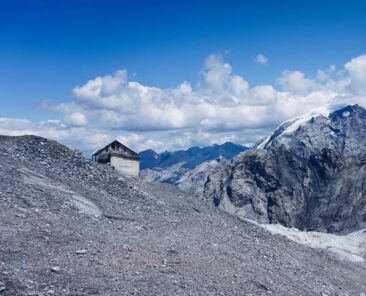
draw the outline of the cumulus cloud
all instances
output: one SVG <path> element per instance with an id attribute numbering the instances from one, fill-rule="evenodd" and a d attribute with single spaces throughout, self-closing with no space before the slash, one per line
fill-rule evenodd
<path id="1" fill-rule="evenodd" d="M 233 74 L 231 66 L 223 61 L 221 57 L 216 55 L 211 55 L 206 59 L 202 73 L 202 82 L 194 88 L 186 81 L 174 88 L 164 89 L 144 85 L 134 81 L 129 81 L 127 71 L 120 70 L 113 74 L 93 79 L 89 81 L 84 85 L 74 88 L 75 100 L 70 103 L 62 103 L 54 108 L 63 113 L 66 122 L 78 126 L 86 125 L 89 118 L 90 125 L 108 129 L 125 130 L 136 132 L 178 130 L 196 128 L 200 128 L 207 131 L 222 129 L 230 130 L 251 127 L 256 125 L 268 115 L 268 110 L 263 105 L 275 100 L 276 94 L 272 86 L 261 86 L 250 89 L 249 84 L 243 77 Z"/>
<path id="2" fill-rule="evenodd" d="M 25 135 L 35 135 L 51 139 L 56 140 L 74 149 L 78 149 L 84 152 L 86 156 L 90 156 L 92 152 L 99 148 L 116 139 L 135 150 L 140 151 L 148 149 L 154 149 L 157 151 L 162 151 L 167 149 L 174 150 L 176 146 L 177 142 L 172 141 L 170 142 L 162 141 L 146 137 L 140 134 L 132 133 L 124 133 L 93 128 L 76 126 L 71 126 L 60 120 L 50 120 L 39 122 L 33 122 L 27 119 L 7 118 L 0 118 L 0 135 L 20 136 Z"/>
<path id="3" fill-rule="evenodd" d="M 267 64 L 269 60 L 268 59 L 265 55 L 261 54 L 258 54 L 256 57 L 256 63 L 262 64 L 263 65 Z"/>
<path id="4" fill-rule="evenodd" d="M 345 65 L 345 69 L 348 71 L 350 80 L 349 86 L 350 90 L 358 94 L 360 94 L 364 95 L 366 91 L 366 55 L 362 55 L 360 56 L 352 59 L 347 63 Z"/>
<path id="5" fill-rule="evenodd" d="M 75 99 L 55 105 L 46 104 L 46 108 L 51 108 L 61 114 L 63 120 L 35 123 L 20 119 L 0 119 L 0 133 L 17 134 L 32 133 L 56 139 L 72 146 L 79 146 L 86 150 L 97 148 L 116 138 L 137 151 L 152 147 L 158 151 L 185 148 L 192 145 L 208 145 L 229 140 L 241 143 L 252 143 L 267 134 L 281 122 L 325 104 L 351 103 L 366 104 L 366 56 L 355 57 L 338 70 L 333 64 L 327 69 L 321 69 L 312 77 L 300 71 L 285 70 L 277 80 L 278 85 L 261 85 L 251 86 L 245 77 L 235 74 L 231 65 L 226 62 L 218 55 L 211 55 L 205 60 L 201 73 L 201 81 L 196 85 L 192 85 L 188 82 L 183 82 L 175 87 L 166 89 L 146 85 L 130 80 L 127 70 L 119 70 L 109 75 L 96 77 L 73 89 Z"/>
<path id="6" fill-rule="evenodd" d="M 312 90 L 316 88 L 316 86 L 315 82 L 311 79 L 305 77 L 305 74 L 299 71 L 290 71 L 286 70 L 278 80 L 279 83 L 285 91 L 297 94 L 299 93 L 301 94 L 305 94 Z"/>
<path id="7" fill-rule="evenodd" d="M 63 121 L 57 120 L 51 120 L 40 122 L 33 122 L 27 119 L 5 118 L 0 118 L 0 134 L 5 135 L 17 136 L 26 135 L 35 135 L 59 141 L 73 148 L 77 148 L 87 152 L 89 152 L 99 147 L 105 143 L 112 140 L 114 138 L 109 134 L 96 129 L 90 129 L 82 127 L 74 127 L 66 125 Z"/>
<path id="8" fill-rule="evenodd" d="M 163 142 L 159 140 L 148 139 L 143 136 L 144 135 L 138 134 L 133 133 L 126 136 L 118 136 L 116 139 L 122 143 L 123 143 L 128 146 L 131 147 L 137 151 L 142 151 L 148 149 L 153 149 L 157 151 L 162 151 L 167 149 L 168 148 L 173 148 L 172 146 Z"/>
<path id="9" fill-rule="evenodd" d="M 83 113 L 79 112 L 75 112 L 65 116 L 65 121 L 71 125 L 76 126 L 83 126 L 87 124 L 87 119 L 85 115 Z"/>
<path id="10" fill-rule="evenodd" d="M 321 103 L 331 103 L 339 94 L 340 83 L 331 79 L 331 73 L 326 71 L 318 73 L 319 78 L 310 78 L 300 71 L 284 71 L 278 81 L 281 88 L 277 89 L 270 85 L 262 85 L 250 87 L 248 82 L 244 77 L 234 74 L 231 65 L 223 61 L 222 57 L 217 55 L 210 55 L 205 61 L 202 71 L 202 80 L 198 85 L 193 87 L 190 83 L 184 82 L 174 88 L 162 89 L 157 87 L 147 86 L 135 81 L 129 81 L 127 70 L 120 70 L 111 75 L 97 77 L 80 86 L 74 88 L 75 100 L 70 103 L 64 103 L 54 107 L 64 114 L 65 122 L 79 126 L 86 125 L 89 120 L 88 126 L 115 130 L 137 132 L 183 130 L 192 129 L 213 132 L 231 131 L 272 126 L 280 121 L 308 110 L 317 106 Z M 359 82 L 362 78 L 356 71 L 354 67 L 349 67 L 350 76 L 357 76 Z"/>

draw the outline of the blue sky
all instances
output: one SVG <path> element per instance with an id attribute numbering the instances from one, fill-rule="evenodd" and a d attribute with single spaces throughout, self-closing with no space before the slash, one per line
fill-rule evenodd
<path id="1" fill-rule="evenodd" d="M 152 119 L 146 123 L 147 128 L 116 121 L 110 122 L 95 122 L 93 116 L 101 117 L 97 109 L 90 113 L 91 107 L 110 110 L 117 106 L 114 116 L 126 117 L 123 99 L 117 105 L 89 104 L 93 99 L 80 98 L 72 90 L 77 86 L 82 86 L 97 77 L 112 76 L 118 70 L 128 70 L 128 81 L 137 81 L 142 85 L 167 90 L 174 89 L 185 81 L 191 85 L 195 93 L 192 97 L 199 101 L 205 96 L 220 97 L 215 102 L 215 107 L 226 101 L 222 97 L 223 93 L 233 95 L 224 85 L 219 96 L 215 85 L 207 86 L 206 74 L 220 66 L 230 65 L 230 75 L 240 76 L 252 87 L 259 85 L 270 85 L 278 91 L 288 91 L 280 81 L 285 72 L 301 71 L 304 79 L 314 80 L 319 69 L 328 69 L 332 64 L 337 67 L 336 78 L 331 78 L 340 83 L 345 64 L 365 53 L 366 1 L 360 1 L 212 1 L 104 1 L 80 0 L 68 1 L 16 0 L 10 1 L 0 0 L 0 118 L 29 119 L 36 134 L 39 121 L 60 120 L 63 129 L 83 128 L 91 132 L 109 133 L 110 137 L 130 137 L 133 133 L 136 142 L 152 140 L 160 143 L 159 149 L 164 149 L 165 139 L 176 135 L 177 141 L 186 137 L 191 139 L 167 148 L 172 149 L 197 144 L 208 144 L 223 137 L 248 143 L 265 134 L 281 120 L 298 113 L 290 110 L 272 120 L 263 120 L 259 123 L 233 124 L 225 127 L 226 121 L 212 123 L 212 118 L 200 117 L 195 124 L 170 124 L 171 118 L 166 119 L 167 123 L 157 123 Z M 73 125 L 69 113 L 72 107 L 88 119 Z M 90 145 L 84 141 L 72 143 L 60 136 L 58 139 L 68 144 L 85 147 Z M 13 123 L 0 129 L 21 133 L 17 125 Z M 192 138 L 199 133 L 205 133 L 206 141 L 200 142 Z M 267 63 L 256 63 L 256 58 L 260 53 L 266 57 Z M 207 66 L 207 58 L 213 55 L 218 64 Z M 312 86 L 304 96 L 319 89 Z M 245 94 L 237 95 L 238 100 L 244 101 Z M 250 114 L 250 110 L 244 109 L 243 116 Z M 185 114 L 176 117 L 183 122 Z M 121 97 L 121 90 L 112 95 Z M 136 114 L 143 121 L 144 113 Z M 162 112 L 174 112 L 164 107 Z M 359 97 L 353 101 L 363 102 Z M 105 103 L 106 97 L 99 99 Z M 176 107 L 181 106 L 175 101 Z"/>

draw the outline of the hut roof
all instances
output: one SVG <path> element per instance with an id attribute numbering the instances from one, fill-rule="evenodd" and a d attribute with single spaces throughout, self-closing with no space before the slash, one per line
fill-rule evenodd
<path id="1" fill-rule="evenodd" d="M 101 153 L 107 148 L 114 145 L 119 147 L 122 148 L 123 148 L 124 152 L 122 153 L 114 152 L 116 151 L 111 152 L 111 155 L 124 157 L 127 158 L 139 160 L 140 159 L 137 153 L 135 152 L 131 149 L 119 142 L 119 141 L 116 140 L 114 141 L 100 149 L 94 152 L 92 155 L 95 156 Z"/>

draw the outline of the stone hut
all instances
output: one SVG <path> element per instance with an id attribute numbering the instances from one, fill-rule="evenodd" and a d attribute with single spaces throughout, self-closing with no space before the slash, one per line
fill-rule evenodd
<path id="1" fill-rule="evenodd" d="M 137 153 L 132 150 L 116 140 L 111 143 L 93 153 L 93 160 L 99 163 L 108 164 L 115 168 L 116 170 L 125 175 L 135 176 L 139 176 L 140 172 L 140 159 Z"/>

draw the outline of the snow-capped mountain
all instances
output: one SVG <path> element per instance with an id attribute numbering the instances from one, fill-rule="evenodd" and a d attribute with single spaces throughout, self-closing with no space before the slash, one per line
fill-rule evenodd
<path id="1" fill-rule="evenodd" d="M 338 149 L 340 144 L 339 137 L 343 137 L 341 133 L 337 128 L 333 129 L 333 124 L 343 118 L 345 119 L 351 115 L 360 106 L 350 106 L 330 105 L 314 110 L 314 111 L 283 123 L 272 133 L 273 134 L 256 145 L 256 148 L 263 149 L 268 149 L 272 147 L 278 147 L 283 145 L 294 151 L 304 145 L 313 152 L 317 151 L 326 147 Z M 345 154 L 353 153 L 352 151 L 357 145 L 351 141 L 354 138 L 348 136 L 348 141 L 351 146 L 350 149 L 342 150 Z M 352 133 L 353 132 L 352 128 L 347 128 L 348 132 Z M 359 132 L 357 129 L 355 132 Z"/>
<path id="2" fill-rule="evenodd" d="M 347 107 L 346 105 L 326 105 L 313 110 L 309 113 L 305 114 L 284 122 L 281 124 L 279 126 L 271 135 L 257 143 L 255 147 L 257 148 L 264 149 L 270 147 L 274 143 L 278 142 L 282 144 L 286 144 L 293 136 L 299 128 L 307 124 L 315 118 L 320 117 L 328 118 L 331 113 L 341 109 Z M 348 117 L 350 113 L 347 111 L 343 114 Z"/>
<path id="3" fill-rule="evenodd" d="M 142 170 L 141 175 L 150 181 L 154 181 L 165 182 L 175 184 L 181 183 L 180 179 L 186 174 L 195 169 L 204 162 L 224 158 L 229 159 L 248 149 L 247 147 L 229 142 L 220 145 L 216 144 L 208 147 L 192 147 L 187 150 L 181 150 L 173 152 L 169 152 L 167 151 L 160 154 L 151 149 L 140 152 L 139 155 L 141 159 L 141 168 Z"/>
<path id="4" fill-rule="evenodd" d="M 348 232 L 366 227 L 366 109 L 357 105 L 342 107 L 328 107 L 284 123 L 277 128 L 272 135 L 249 151 L 236 157 L 233 161 L 217 167 L 208 173 L 204 180 L 197 181 L 197 187 L 204 185 L 202 189 L 196 191 L 226 211 L 263 223 L 278 223 L 288 227 L 295 227 L 299 229 L 332 232 Z"/>

